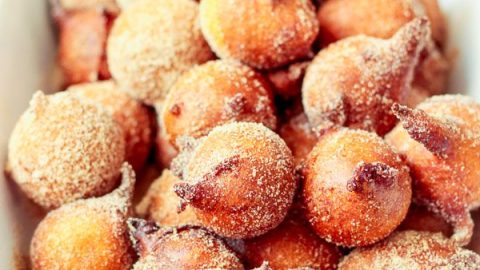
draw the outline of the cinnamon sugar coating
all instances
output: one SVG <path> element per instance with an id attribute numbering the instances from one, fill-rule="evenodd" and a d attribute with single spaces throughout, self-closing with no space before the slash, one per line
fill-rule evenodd
<path id="1" fill-rule="evenodd" d="M 400 153 L 404 156 L 411 170 L 414 186 L 414 200 L 421 205 L 425 205 L 431 210 L 438 213 L 454 227 L 453 239 L 463 246 L 469 242 L 472 234 L 473 226 L 469 211 L 480 205 L 480 184 L 478 180 L 480 176 L 480 138 L 478 134 L 480 127 L 480 105 L 470 98 L 457 95 L 434 96 L 419 105 L 416 110 L 397 105 L 392 108 L 401 122 L 393 131 L 386 136 L 386 140 Z"/>
<path id="2" fill-rule="evenodd" d="M 198 227 L 181 227 L 169 229 L 160 228 L 154 224 L 142 220 L 132 219 L 128 222 L 131 229 L 131 238 L 140 257 L 133 269 L 137 270 L 168 269 L 174 270 L 179 269 L 208 269 L 243 270 L 244 267 L 234 253 L 214 234 Z"/>
<path id="3" fill-rule="evenodd" d="M 136 172 L 139 172 L 143 167 L 148 156 L 152 142 L 152 133 L 150 113 L 147 108 L 139 102 L 135 100 L 125 93 L 118 90 L 116 84 L 112 81 L 99 82 L 73 85 L 66 90 L 76 95 L 82 101 L 98 107 L 109 113 L 120 126 L 122 128 L 126 144 L 126 153 L 125 157 L 127 162 L 132 165 Z"/>
<path id="4" fill-rule="evenodd" d="M 363 246 L 372 244 L 386 237 L 400 224 L 407 214 L 411 199 L 411 180 L 408 169 L 397 154 L 379 137 L 372 133 L 364 131 L 344 129 L 330 131 L 321 137 L 305 162 L 305 167 L 303 171 L 304 183 L 302 194 L 306 209 L 306 214 L 316 233 L 329 242 L 348 247 Z"/>
<path id="5" fill-rule="evenodd" d="M 402 28 L 390 39 L 384 40 L 363 36 L 352 37 L 340 41 L 319 52 L 307 70 L 302 87 L 302 97 L 306 115 L 313 128 L 319 130 L 335 125 L 363 129 L 376 132 L 380 135 L 384 135 L 394 126 L 396 119 L 389 109 L 393 102 L 403 102 L 409 91 L 414 69 L 418 61 L 419 54 L 426 44 L 429 31 L 428 22 L 424 19 L 416 19 Z"/>
<path id="6" fill-rule="evenodd" d="M 8 161 L 11 175 L 16 182 L 29 198 L 46 209 L 56 208 L 63 204 L 78 199 L 102 195 L 108 192 L 118 183 L 119 169 L 125 158 L 125 144 L 122 131 L 118 124 L 105 112 L 94 106 L 83 103 L 70 93 L 62 93 L 46 96 L 38 91 L 33 97 L 28 108 L 18 121 L 11 135 L 8 148 Z"/>
<path id="7" fill-rule="evenodd" d="M 477 269 L 480 264 L 480 256 L 473 252 L 457 246 L 439 233 L 434 234 L 426 232 L 405 231 L 396 233 L 383 241 L 370 247 L 360 248 L 355 250 L 343 259 L 339 266 L 339 270 L 383 269 L 403 269 L 407 270 L 428 269 L 455 269 L 472 270 Z"/>
<path id="8" fill-rule="evenodd" d="M 255 1 L 231 0 L 202 0 L 200 4 L 201 29 L 213 51 L 221 58 L 235 59 L 255 68 L 262 69 L 269 69 L 282 66 L 299 59 L 305 58 L 311 53 L 311 46 L 317 36 L 319 29 L 314 7 L 310 0 L 290 1 L 273 1 L 269 0 Z"/>
<path id="9" fill-rule="evenodd" d="M 167 0 L 163 1 L 151 0 L 140 0 L 134 2 L 122 12 L 115 22 L 108 40 L 108 61 L 113 78 L 118 82 L 120 88 L 135 98 L 149 104 L 162 101 L 179 75 L 194 66 L 206 62 L 214 57 L 200 31 L 198 20 L 198 3 L 192 0 Z"/>
<path id="10" fill-rule="evenodd" d="M 122 168 L 122 181 L 120 186 L 111 193 L 102 197 L 76 201 L 65 205 L 49 213 L 36 229 L 32 240 L 30 252 L 33 270 L 51 269 L 97 269 L 114 270 L 119 269 L 126 270 L 130 269 L 134 261 L 134 253 L 129 240 L 126 221 L 130 210 L 135 175 L 130 165 L 125 164 Z"/>
<path id="11" fill-rule="evenodd" d="M 216 126 L 232 122 L 258 122 L 274 130 L 277 122 L 275 112 L 271 88 L 263 76 L 249 67 L 233 60 L 215 60 L 194 68 L 180 76 L 169 92 L 164 103 L 162 105 L 161 118 L 163 130 L 173 144 L 179 136 L 190 136 L 196 138 L 206 135 Z"/>
<path id="12" fill-rule="evenodd" d="M 335 269 L 340 259 L 341 254 L 337 247 L 324 241 L 315 234 L 304 220 L 298 216 L 288 217 L 276 228 L 261 236 L 245 240 L 245 256 L 250 267 L 260 267 L 264 262 L 268 262 L 269 268 L 278 270 L 299 269 Z"/>
<path id="13" fill-rule="evenodd" d="M 253 237 L 262 234 L 275 227 L 284 219 L 291 204 L 297 184 L 294 175 L 293 157 L 289 149 L 279 136 L 261 124 L 240 122 L 228 124 L 213 129 L 206 138 L 200 141 L 184 164 L 182 173 L 184 181 L 175 185 L 175 191 L 188 205 L 192 206 L 197 217 L 203 226 L 211 229 L 221 236 L 237 238 Z"/>

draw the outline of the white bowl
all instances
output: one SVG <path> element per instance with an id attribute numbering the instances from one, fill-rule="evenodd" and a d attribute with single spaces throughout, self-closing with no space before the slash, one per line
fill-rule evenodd
<path id="1" fill-rule="evenodd" d="M 24 111 L 33 92 L 38 89 L 49 90 L 55 88 L 52 81 L 52 74 L 54 73 L 55 47 L 46 1 L 36 0 L 0 0 L 0 155 L 0 172 L 4 170 L 8 138 L 12 128 L 19 115 Z M 448 16 L 450 49 L 458 51 L 458 58 L 452 75 L 450 91 L 465 93 L 480 101 L 480 33 L 477 28 L 480 24 L 480 1 L 472 0 L 440 0 L 444 13 Z M 34 211 L 25 211 L 33 207 L 24 207 L 29 202 L 19 194 L 14 185 L 5 180 L 2 172 L 0 178 L 0 240 L 0 269 L 11 269 L 15 267 L 16 257 L 28 254 L 28 243 L 35 225 L 42 216 Z M 474 246 L 480 246 L 480 236 L 473 240 Z"/>

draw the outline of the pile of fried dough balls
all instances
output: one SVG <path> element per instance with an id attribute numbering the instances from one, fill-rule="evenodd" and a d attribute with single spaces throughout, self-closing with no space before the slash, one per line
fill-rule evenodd
<path id="1" fill-rule="evenodd" d="M 8 151 L 8 173 L 25 195 L 48 213 L 35 230 L 30 249 L 32 269 L 436 269 L 479 269 L 480 256 L 464 247 L 472 240 L 474 223 L 469 212 L 480 205 L 480 104 L 466 96 L 445 94 L 450 64 L 446 55 L 446 23 L 436 0 L 203 0 L 88 0 L 61 0 L 52 2 L 52 13 L 59 31 L 58 63 L 63 74 L 65 90 L 51 95 L 36 92 L 11 134 Z M 133 190 L 143 183 L 142 174 L 150 167 L 157 167 L 158 176 L 141 195 Z"/>

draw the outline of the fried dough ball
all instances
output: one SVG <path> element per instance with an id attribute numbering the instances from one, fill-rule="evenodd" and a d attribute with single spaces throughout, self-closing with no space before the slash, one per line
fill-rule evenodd
<path id="1" fill-rule="evenodd" d="M 338 42 L 321 51 L 315 58 L 307 70 L 302 87 L 302 95 L 305 112 L 312 127 L 320 130 L 333 125 L 341 125 L 353 128 L 358 128 L 376 132 L 380 135 L 384 135 L 394 126 L 396 119 L 389 109 L 392 103 L 398 101 L 403 102 L 409 90 L 414 68 L 417 63 L 420 51 L 424 48 L 428 33 L 428 22 L 424 19 L 416 19 L 401 29 L 395 36 L 388 40 L 384 40 L 363 36 L 358 36 L 345 39 Z"/>
<path id="2" fill-rule="evenodd" d="M 148 109 L 125 93 L 117 90 L 114 81 L 105 81 L 92 83 L 80 84 L 69 87 L 67 90 L 75 95 L 82 101 L 98 107 L 105 110 L 115 119 L 122 129 L 124 134 L 126 145 L 126 153 L 125 157 L 127 162 L 132 165 L 137 173 L 143 168 L 149 153 L 152 142 L 152 135 L 150 113 Z"/>
<path id="3" fill-rule="evenodd" d="M 70 93 L 62 93 L 46 96 L 40 92 L 36 92 L 33 97 L 28 108 L 18 121 L 11 135 L 8 148 L 8 160 L 10 173 L 16 182 L 29 198 L 46 209 L 56 208 L 63 204 L 78 199 L 102 195 L 110 191 L 118 182 L 119 170 L 125 158 L 125 144 L 122 131 L 118 125 L 108 114 L 94 106 L 82 103 Z"/>
<path id="4" fill-rule="evenodd" d="M 149 188 L 145 196 L 136 208 L 136 212 L 142 216 L 154 221 L 161 226 L 168 226 L 199 225 L 197 218 L 191 206 L 185 206 L 182 212 L 178 211 L 181 204 L 181 199 L 174 193 L 174 186 L 176 183 L 180 183 L 181 180 L 177 177 L 169 170 L 165 169 L 160 177 L 153 182 Z"/>
<path id="5" fill-rule="evenodd" d="M 403 231 L 406 230 L 424 231 L 433 233 L 440 232 L 446 237 L 450 237 L 453 233 L 451 227 L 442 217 L 437 214 L 430 211 L 424 206 L 419 206 L 415 204 L 411 204 L 410 208 L 406 217 L 398 229 Z"/>
<path id="6" fill-rule="evenodd" d="M 129 212 L 135 179 L 135 175 L 130 165 L 126 164 L 122 167 L 122 178 L 121 185 L 111 193 L 102 197 L 76 201 L 65 205 L 49 213 L 36 229 L 31 244 L 31 258 L 33 269 L 37 270 L 46 269 L 100 269 L 122 269 L 126 270 L 131 268 L 134 258 L 134 252 L 130 244 L 126 223 Z"/>
<path id="7" fill-rule="evenodd" d="M 426 232 L 406 231 L 396 233 L 387 239 L 370 247 L 356 249 L 342 260 L 339 266 L 340 270 L 384 269 L 402 269 L 407 270 L 430 269 L 453 269 L 472 270 L 477 269 L 480 264 L 480 256 L 473 252 L 457 246 L 439 233 L 434 234 Z"/>
<path id="8" fill-rule="evenodd" d="M 132 96 L 150 105 L 163 100 L 170 88 L 181 73 L 186 71 L 195 65 L 203 63 L 214 57 L 201 33 L 198 21 L 198 4 L 191 0 L 139 0 L 134 2 L 118 16 L 114 24 L 108 42 L 108 61 L 113 78 L 119 83 L 120 88 Z"/>
<path id="9" fill-rule="evenodd" d="M 340 245 L 350 247 L 370 245 L 386 237 L 400 224 L 407 214 L 411 199 L 411 180 L 408 169 L 397 154 L 379 137 L 367 131 L 343 129 L 329 131 L 321 137 L 305 162 L 303 196 L 307 216 L 317 234 L 328 241 Z"/>
<path id="10" fill-rule="evenodd" d="M 276 228 L 258 237 L 245 240 L 245 256 L 250 267 L 260 267 L 264 262 L 268 262 L 269 267 L 274 270 L 305 269 L 335 269 L 340 259 L 341 254 L 337 247 L 319 238 L 301 218 L 297 217 L 288 218 Z"/>
<path id="11" fill-rule="evenodd" d="M 405 157 L 411 170 L 414 186 L 414 199 L 418 204 L 427 206 L 431 210 L 439 214 L 454 226 L 453 239 L 463 246 L 470 241 L 473 229 L 473 224 L 469 211 L 480 205 L 480 155 L 480 137 L 477 132 L 480 128 L 480 105 L 468 97 L 451 95 L 433 97 L 420 104 L 415 110 L 397 104 L 393 106 L 393 110 L 401 122 L 393 131 L 386 136 L 386 140 L 400 153 Z"/>
<path id="12" fill-rule="evenodd" d="M 274 1 L 269 0 L 255 1 L 233 0 L 205 0 L 200 2 L 200 13 L 201 29 L 213 51 L 221 58 L 235 59 L 255 68 L 262 69 L 269 69 L 283 66 L 296 60 L 308 57 L 311 52 L 311 47 L 319 31 L 318 19 L 316 19 L 314 7 L 310 0 L 294 1 L 290 0 Z"/>
<path id="13" fill-rule="evenodd" d="M 99 79 L 108 79 L 110 75 L 107 68 L 105 69 L 105 49 L 108 32 L 108 19 L 101 9 L 92 8 L 72 11 L 68 12 L 58 12 L 56 15 L 56 20 L 59 26 L 59 38 L 58 59 L 64 78 L 64 84 L 68 86 L 72 84 L 95 81 Z"/>
<path id="14" fill-rule="evenodd" d="M 183 166 L 182 176 L 183 182 L 174 185 L 175 193 L 183 199 L 185 203 L 192 206 L 197 217 L 203 226 L 211 229 L 221 236 L 235 238 L 246 238 L 260 235 L 275 227 L 284 219 L 291 204 L 297 184 L 294 175 L 293 157 L 287 146 L 279 136 L 269 129 L 260 124 L 239 122 L 228 124 L 215 128 L 196 146 Z"/>
<path id="15" fill-rule="evenodd" d="M 273 89 L 275 93 L 284 99 L 291 99 L 296 97 L 301 94 L 301 87 L 304 76 L 307 68 L 310 64 L 310 61 L 306 61 L 302 62 L 294 63 L 285 68 L 269 71 L 266 76 L 273 86 Z"/>
<path id="16" fill-rule="evenodd" d="M 232 122 L 259 122 L 272 129 L 276 129 L 276 120 L 271 89 L 263 76 L 247 66 L 231 60 L 218 60 L 209 62 L 194 68 L 180 76 L 169 92 L 163 105 L 161 116 L 162 126 L 170 141 L 174 144 L 178 136 L 190 136 L 196 138 L 207 135 L 213 127 Z"/>
<path id="17" fill-rule="evenodd" d="M 232 270 L 236 269 L 243 270 L 244 267 L 234 253 L 226 246 L 224 242 L 215 235 L 203 229 L 196 227 L 181 227 L 170 229 L 161 229 L 153 223 L 149 223 L 145 221 L 136 219 L 130 219 L 129 224 L 131 228 L 131 237 L 140 257 L 138 261 L 133 268 L 135 270 L 142 270 L 163 269 L 167 270 L 188 269 L 219 269 Z"/>
<path id="18" fill-rule="evenodd" d="M 318 140 L 317 135 L 313 131 L 304 113 L 300 113 L 290 119 L 280 127 L 279 134 L 286 143 L 291 150 L 296 164 L 297 166 L 301 164 L 305 159 L 314 147 Z"/>
<path id="19" fill-rule="evenodd" d="M 322 44 L 326 45 L 344 38 L 361 34 L 379 38 L 391 38 L 399 29 L 412 20 L 417 17 L 427 16 L 431 24 L 432 34 L 435 41 L 439 44 L 444 44 L 446 37 L 446 29 L 445 20 L 438 6 L 437 0 L 329 0 L 320 6 L 317 16 L 321 26 L 320 37 Z"/>

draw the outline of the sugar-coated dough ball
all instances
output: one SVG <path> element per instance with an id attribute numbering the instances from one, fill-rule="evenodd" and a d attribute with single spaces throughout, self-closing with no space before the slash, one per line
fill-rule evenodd
<path id="1" fill-rule="evenodd" d="M 408 168 L 401 159 L 383 139 L 376 135 L 365 131 L 342 128 L 338 130 L 332 130 L 322 136 L 306 160 L 303 175 L 304 181 L 302 195 L 306 209 L 306 214 L 313 228 L 320 237 L 335 244 L 350 247 L 370 245 L 388 236 L 404 219 L 410 206 L 412 193 L 411 182 Z"/>
<path id="2" fill-rule="evenodd" d="M 320 36 L 321 42 L 325 45 L 347 37 L 363 34 L 374 37 L 383 38 L 391 38 L 399 29 L 412 20 L 417 17 L 427 16 L 431 24 L 432 34 L 435 41 L 441 45 L 445 42 L 446 32 L 446 26 L 444 17 L 439 8 L 437 0 L 329 0 L 320 6 L 317 14 L 321 27 Z"/>
<path id="3" fill-rule="evenodd" d="M 162 106 L 161 119 L 164 130 L 171 142 L 175 143 L 177 137 L 184 136 L 190 136 L 197 138 L 208 134 L 213 127 L 232 122 L 254 122 L 261 123 L 274 130 L 277 122 L 271 88 L 262 75 L 251 68 L 238 62 L 230 60 L 215 60 L 196 67 L 181 75 L 169 92 Z"/>
<path id="4" fill-rule="evenodd" d="M 127 222 L 135 178 L 133 170 L 129 165 L 124 165 L 122 169 L 122 183 L 115 191 L 102 197 L 76 201 L 72 203 L 66 204 L 57 209 L 50 212 L 41 222 L 36 229 L 32 240 L 30 252 L 33 269 L 38 270 L 65 269 L 80 270 L 90 269 L 107 270 L 129 270 L 134 262 L 134 252 L 128 237 Z"/>
<path id="5" fill-rule="evenodd" d="M 480 203 L 480 155 L 480 137 L 478 133 L 480 129 L 480 104 L 469 97 L 458 95 L 446 95 L 442 96 L 435 96 L 426 100 L 413 109 L 396 104 L 392 106 L 392 110 L 401 122 L 386 136 L 386 141 L 405 157 L 406 161 L 410 168 L 414 186 L 414 201 L 438 213 L 453 226 L 454 232 L 452 237 L 457 243 L 464 245 L 468 244 L 472 236 L 474 224 L 469 211 L 477 208 Z"/>
<path id="6" fill-rule="evenodd" d="M 106 64 L 105 55 L 105 48 L 108 32 L 107 26 L 108 22 L 107 18 L 101 9 L 82 9 L 64 13 L 64 12 L 59 13 L 56 19 L 59 29 L 58 58 L 58 63 L 61 69 L 63 77 L 63 84 L 68 85 L 77 83 L 92 82 L 106 77 L 110 77 Z"/>
<path id="7" fill-rule="evenodd" d="M 339 266 L 339 270 L 388 269 L 402 269 L 406 270 L 429 269 L 452 269 L 473 270 L 478 269 L 480 262 L 480 255 L 457 246 L 439 233 L 434 234 L 426 232 L 405 231 L 396 233 L 383 241 L 370 247 L 360 248 L 355 250 L 343 259 Z"/>
<path id="8" fill-rule="evenodd" d="M 305 222 L 301 217 L 296 216 L 289 217 L 276 228 L 261 236 L 245 240 L 245 256 L 249 266 L 254 267 L 260 267 L 263 262 L 268 262 L 269 268 L 278 270 L 301 269 L 318 269 L 322 270 L 335 269 L 341 257 L 341 253 L 335 245 L 328 243 L 317 236 Z"/>
<path id="9" fill-rule="evenodd" d="M 260 124 L 240 122 L 223 125 L 212 130 L 198 145 L 193 151 L 190 158 L 183 167 L 182 182 L 175 185 L 175 191 L 188 205 L 192 206 L 197 217 L 202 225 L 225 237 L 238 238 L 252 237 L 262 234 L 275 227 L 284 219 L 291 205 L 297 185 L 294 173 L 293 157 L 285 142 L 274 132 Z"/>
<path id="10" fill-rule="evenodd" d="M 56 208 L 63 204 L 78 199 L 105 194 L 113 188 L 118 181 L 120 167 L 125 158 L 125 144 L 122 131 L 118 124 L 108 114 L 94 106 L 82 103 L 70 93 L 58 93 L 47 97 L 42 92 L 37 92 L 33 97 L 28 108 L 18 121 L 12 133 L 9 143 L 8 157 L 9 169 L 14 179 L 28 197 L 45 208 Z"/>
<path id="11" fill-rule="evenodd" d="M 314 7 L 310 0 L 263 0 L 255 1 L 233 0 L 203 0 L 200 4 L 201 29 L 213 51 L 221 58 L 230 58 L 239 60 L 246 64 L 258 69 L 268 69 L 278 67 L 308 56 L 311 50 L 311 46 L 317 36 L 319 29 Z"/>
<path id="12" fill-rule="evenodd" d="M 132 219 L 128 222 L 131 229 L 131 238 L 140 257 L 132 269 L 137 270 L 168 269 L 166 270 L 187 269 L 207 269 L 230 270 L 244 270 L 243 265 L 233 251 L 216 235 L 199 227 L 184 226 L 170 229 L 160 228 L 154 224 L 142 220 Z"/>
<path id="13" fill-rule="evenodd" d="M 108 61 L 113 78 L 118 82 L 120 88 L 136 98 L 148 104 L 162 101 L 179 75 L 195 65 L 205 62 L 213 57 L 209 48 L 200 31 L 198 20 L 198 3 L 192 0 L 139 0 L 134 2 L 125 9 L 116 20 L 109 36 L 107 49 L 108 55 Z"/>
<path id="14" fill-rule="evenodd" d="M 124 134 L 126 145 L 126 160 L 137 172 L 142 169 L 148 156 L 152 142 L 152 135 L 150 113 L 147 108 L 124 92 L 119 91 L 113 81 L 104 81 L 92 83 L 80 84 L 69 87 L 67 90 L 76 96 L 82 101 L 98 107 L 108 112 L 121 127 Z"/>
<path id="15" fill-rule="evenodd" d="M 302 100 L 308 120 L 314 129 L 320 130 L 334 125 L 373 131 L 382 136 L 392 129 L 397 121 L 390 109 L 393 102 L 403 102 L 410 89 L 411 79 L 421 51 L 427 45 L 428 23 L 425 19 L 416 19 L 399 30 L 392 38 L 385 40 L 361 35 L 344 39 L 333 44 L 318 53 L 307 70 L 302 87 Z"/>

